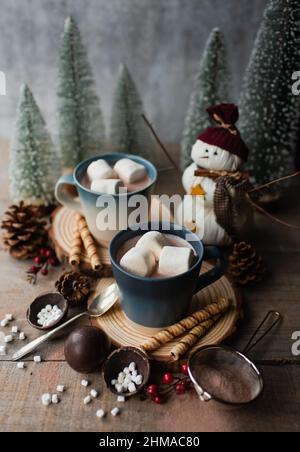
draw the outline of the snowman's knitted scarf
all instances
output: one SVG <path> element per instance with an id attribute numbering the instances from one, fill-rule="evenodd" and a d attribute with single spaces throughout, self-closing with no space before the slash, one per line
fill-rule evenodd
<path id="1" fill-rule="evenodd" d="M 223 228 L 232 239 L 236 239 L 240 212 L 242 206 L 245 202 L 247 192 L 251 189 L 251 185 L 248 179 L 239 179 L 228 176 L 218 177 L 216 181 L 216 188 L 214 198 L 214 208 L 218 224 Z"/>

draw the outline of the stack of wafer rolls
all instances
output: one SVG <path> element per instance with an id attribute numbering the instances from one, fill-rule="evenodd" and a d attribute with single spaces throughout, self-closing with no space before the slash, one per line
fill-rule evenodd
<path id="1" fill-rule="evenodd" d="M 80 232 L 78 227 L 78 223 L 79 222 L 75 221 L 74 225 L 72 243 L 71 248 L 71 252 L 69 260 L 70 265 L 74 266 L 79 265 L 81 260 L 82 248 L 83 246 L 81 237 Z"/>
<path id="2" fill-rule="evenodd" d="M 230 303 L 229 299 L 222 298 L 218 300 L 218 301 L 207 306 L 203 309 L 194 313 L 188 317 L 177 323 L 161 331 L 151 338 L 146 341 L 141 347 L 147 352 L 152 352 L 159 348 L 163 345 L 185 334 L 185 333 L 198 325 L 226 312 L 229 309 Z"/>
<path id="3" fill-rule="evenodd" d="M 78 214 L 77 213 L 75 220 L 74 230 L 71 250 L 71 254 L 69 259 L 70 265 L 79 265 L 80 263 L 82 251 L 83 247 L 84 247 L 90 261 L 93 270 L 99 270 L 103 267 L 99 257 L 96 244 L 88 228 L 85 218 Z"/>

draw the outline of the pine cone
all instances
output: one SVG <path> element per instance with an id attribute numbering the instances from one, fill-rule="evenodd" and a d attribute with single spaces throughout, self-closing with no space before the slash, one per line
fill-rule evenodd
<path id="1" fill-rule="evenodd" d="M 63 274 L 55 284 L 56 289 L 72 304 L 75 305 L 86 303 L 89 295 L 91 291 L 91 287 L 89 278 L 83 274 L 78 272 L 69 271 Z"/>
<path id="2" fill-rule="evenodd" d="M 4 246 L 14 258 L 21 260 L 32 258 L 36 253 L 38 248 L 44 245 L 48 239 L 46 227 L 46 222 L 41 220 L 41 211 L 39 206 L 27 205 L 23 202 L 18 205 L 12 205 L 5 214 L 6 216 L 1 224 L 1 228 L 5 230 L 3 237 Z"/>
<path id="3" fill-rule="evenodd" d="M 246 242 L 242 242 L 234 245 L 233 254 L 229 258 L 229 273 L 233 278 L 238 285 L 244 285 L 261 281 L 266 270 L 261 256 L 258 256 L 254 247 Z"/>

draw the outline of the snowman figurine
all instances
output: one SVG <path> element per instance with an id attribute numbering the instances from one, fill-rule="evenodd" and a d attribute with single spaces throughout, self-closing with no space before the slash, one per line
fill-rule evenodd
<path id="1" fill-rule="evenodd" d="M 250 187 L 249 178 L 246 173 L 240 172 L 240 167 L 248 159 L 248 150 L 235 125 L 238 119 L 238 108 L 232 104 L 221 104 L 207 109 L 208 114 L 217 123 L 217 127 L 210 127 L 200 134 L 192 148 L 191 155 L 193 162 L 184 172 L 182 181 L 186 193 L 193 196 L 186 196 L 177 211 L 177 221 L 196 232 L 206 245 L 227 246 L 238 238 L 251 223 L 252 215 L 252 210 L 246 200 L 246 193 Z M 197 209 L 197 203 L 203 205 L 204 198 L 204 222 L 203 218 L 203 209 Z"/>

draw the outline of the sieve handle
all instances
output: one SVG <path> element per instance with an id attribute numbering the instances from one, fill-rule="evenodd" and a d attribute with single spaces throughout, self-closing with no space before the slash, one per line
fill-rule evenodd
<path id="1" fill-rule="evenodd" d="M 269 311 L 263 320 L 257 328 L 244 349 L 243 352 L 245 354 L 249 353 L 258 343 L 262 341 L 265 337 L 276 325 L 280 323 L 282 319 L 282 315 L 277 311 Z M 260 335 L 259 334 L 264 325 L 272 318 L 274 318 L 273 322 L 271 324 L 267 329 L 265 332 Z"/>

